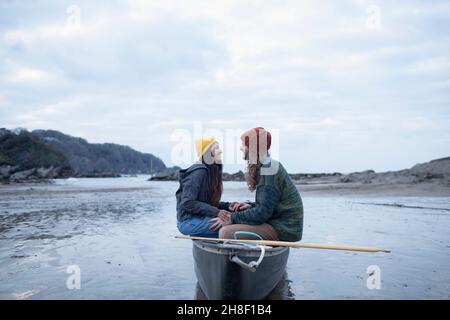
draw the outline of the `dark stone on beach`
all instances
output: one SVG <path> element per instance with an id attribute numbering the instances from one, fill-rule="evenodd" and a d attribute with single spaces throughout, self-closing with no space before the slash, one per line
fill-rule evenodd
<path id="1" fill-rule="evenodd" d="M 334 177 L 338 177 L 342 176 L 342 173 L 336 172 L 332 173 L 303 173 L 289 174 L 292 180 L 297 180 L 314 179 L 327 178 Z"/>
<path id="2" fill-rule="evenodd" d="M 181 168 L 177 167 L 171 167 L 159 172 L 158 172 L 148 179 L 148 181 L 177 181 L 178 179 L 178 173 Z"/>
<path id="3" fill-rule="evenodd" d="M 22 171 L 19 171 L 11 175 L 10 178 L 11 181 L 24 180 L 32 176 L 36 171 L 36 169 L 35 168 L 31 169 Z"/>
<path id="4" fill-rule="evenodd" d="M 231 174 L 227 173 L 223 173 L 223 181 L 245 181 L 245 175 L 242 171 L 238 171 L 238 172 Z"/>
<path id="5" fill-rule="evenodd" d="M 177 181 L 178 179 L 178 173 L 180 169 L 181 168 L 175 167 L 173 168 L 169 168 L 163 171 L 159 172 L 155 174 L 150 178 L 149 177 L 148 181 Z M 223 173 L 223 181 L 245 181 L 245 175 L 242 171 L 238 171 L 238 172 L 232 174 L 228 173 Z"/>
<path id="6" fill-rule="evenodd" d="M 351 177 L 345 176 L 343 177 L 338 181 L 342 183 L 347 183 L 352 182 L 352 179 L 350 178 Z"/>
<path id="7" fill-rule="evenodd" d="M 5 166 L 0 167 L 0 181 L 3 183 L 26 183 L 31 182 L 36 183 L 43 182 L 47 182 L 51 179 L 61 178 L 65 178 L 71 176 L 72 171 L 71 173 L 70 169 L 62 167 L 54 167 L 52 166 L 47 168 L 45 167 L 33 168 L 24 170 L 20 170 L 18 166 L 7 166 L 3 165 Z"/>
<path id="8" fill-rule="evenodd" d="M 75 177 L 80 178 L 117 178 L 121 177 L 121 174 L 113 172 L 92 172 L 94 173 L 84 174 L 80 174 L 75 176 Z"/>
<path id="9" fill-rule="evenodd" d="M 158 173 L 147 180 L 149 181 L 174 181 L 178 180 L 178 173 L 174 172 L 170 173 Z"/>
<path id="10" fill-rule="evenodd" d="M 0 178 L 9 178 L 11 174 L 15 173 L 18 169 L 20 167 L 16 166 L 7 165 L 4 165 L 0 166 Z"/>
<path id="11" fill-rule="evenodd" d="M 39 178 L 46 179 L 53 179 L 57 177 L 59 173 L 59 168 L 55 168 L 52 166 L 48 168 L 46 168 L 42 167 L 37 169 L 36 172 L 36 173 Z"/>

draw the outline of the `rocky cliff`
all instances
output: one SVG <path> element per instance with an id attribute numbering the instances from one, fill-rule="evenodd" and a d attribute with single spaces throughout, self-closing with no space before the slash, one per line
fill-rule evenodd
<path id="1" fill-rule="evenodd" d="M 127 146 L 108 143 L 97 144 L 89 143 L 85 139 L 70 136 L 57 131 L 49 130 L 36 130 L 32 132 L 46 144 L 62 153 L 67 159 L 76 177 L 115 176 L 122 174 L 150 174 L 164 170 L 166 167 L 162 160 L 153 155 L 139 152 Z"/>
<path id="2" fill-rule="evenodd" d="M 115 177 L 124 174 L 151 174 L 163 171 L 167 169 L 163 161 L 154 155 L 139 152 L 129 147 L 110 143 L 92 144 L 81 138 L 73 137 L 54 130 L 37 130 L 30 132 L 23 130 L 14 130 L 0 129 L 0 182 L 22 182 L 71 176 L 80 177 Z"/>
<path id="3" fill-rule="evenodd" d="M 0 129 L 0 181 L 5 182 L 16 182 L 27 181 L 65 177 L 73 174 L 68 161 L 62 153 L 41 141 L 38 137 L 31 133 L 26 131 L 14 132 L 4 129 Z"/>

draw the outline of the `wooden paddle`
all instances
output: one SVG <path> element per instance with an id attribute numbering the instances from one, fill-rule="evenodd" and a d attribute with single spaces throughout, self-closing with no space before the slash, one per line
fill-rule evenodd
<path id="1" fill-rule="evenodd" d="M 291 242 L 282 241 L 260 240 L 229 239 L 213 238 L 200 237 L 190 236 L 175 236 L 175 238 L 180 239 L 198 240 L 213 241 L 227 243 L 247 243 L 263 245 L 272 246 L 281 246 L 297 248 L 327 249 L 332 250 L 358 251 L 361 252 L 381 252 L 390 253 L 392 250 L 378 248 L 366 247 L 358 247 L 338 245 L 328 244 L 315 244 L 311 243 Z"/>

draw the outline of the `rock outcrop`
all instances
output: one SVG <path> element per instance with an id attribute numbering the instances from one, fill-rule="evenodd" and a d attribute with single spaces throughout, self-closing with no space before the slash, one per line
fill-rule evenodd
<path id="1" fill-rule="evenodd" d="M 176 166 L 175 167 L 167 168 L 165 170 L 158 172 L 150 177 L 147 181 L 177 181 L 178 179 L 178 173 L 181 168 Z"/>
<path id="2" fill-rule="evenodd" d="M 71 172 L 61 167 L 52 167 L 46 168 L 44 167 L 28 169 L 29 170 L 20 170 L 18 166 L 14 167 L 6 165 L 0 167 L 0 175 L 1 179 L 5 182 L 12 182 L 16 183 L 25 182 L 41 182 L 44 180 L 46 180 L 70 176 Z"/>
<path id="3" fill-rule="evenodd" d="M 227 173 L 223 173 L 223 181 L 245 181 L 245 176 L 244 172 L 240 171 L 237 172 L 232 174 Z"/>
<path id="4" fill-rule="evenodd" d="M 294 174 L 290 176 L 299 184 L 326 184 L 349 183 L 372 184 L 415 184 L 425 182 L 435 182 L 439 183 L 450 184 L 450 157 L 447 157 L 416 165 L 409 169 L 394 171 L 382 172 L 378 173 L 372 170 L 368 170 L 361 172 L 355 172 L 347 174 L 336 173 L 332 174 Z"/>
<path id="5" fill-rule="evenodd" d="M 178 179 L 178 171 L 182 168 L 176 167 L 172 167 L 174 168 L 169 168 L 160 172 L 157 173 L 150 178 L 149 181 L 177 181 Z M 223 173 L 222 178 L 223 176 L 223 181 L 245 181 L 245 175 L 242 171 L 238 171 L 238 172 L 232 174 L 228 173 Z"/>
<path id="6" fill-rule="evenodd" d="M 442 178 L 449 178 L 450 174 L 450 157 L 433 160 L 429 162 L 415 165 L 410 170 L 411 173 L 419 176 L 431 178 L 431 177 Z"/>

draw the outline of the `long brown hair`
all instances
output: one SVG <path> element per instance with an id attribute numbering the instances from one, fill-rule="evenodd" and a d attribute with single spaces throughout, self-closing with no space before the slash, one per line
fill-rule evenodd
<path id="1" fill-rule="evenodd" d="M 248 188 L 251 192 L 255 191 L 260 178 L 261 166 L 263 165 L 259 162 L 259 158 L 257 164 L 248 164 L 247 168 L 246 179 Z"/>
<path id="2" fill-rule="evenodd" d="M 222 163 L 215 163 L 217 162 L 209 163 L 212 161 L 204 161 L 205 154 L 202 158 L 202 163 L 205 164 L 208 170 L 209 187 L 211 194 L 210 200 L 210 204 L 218 208 L 222 194 L 223 190 L 223 181 L 222 179 L 223 167 Z M 205 153 L 211 153 L 211 145 Z"/>
<path id="3" fill-rule="evenodd" d="M 222 178 L 223 166 L 224 165 L 215 163 L 211 164 L 206 164 L 208 163 L 203 162 L 207 167 L 208 171 L 209 181 L 209 187 L 211 191 L 211 195 L 210 200 L 211 205 L 218 207 L 222 195 L 223 189 L 223 183 Z"/>
<path id="4" fill-rule="evenodd" d="M 269 156 L 269 150 L 271 146 L 272 138 L 270 132 L 266 131 L 263 127 L 257 127 L 247 131 L 242 134 L 241 139 L 247 150 L 246 158 L 248 162 L 246 177 L 248 188 L 252 192 L 256 190 L 261 174 L 261 170 L 262 164 L 260 160 L 260 156 Z M 254 160 L 250 154 L 250 140 L 257 145 L 252 147 L 256 147 L 256 163 L 254 163 Z"/>

